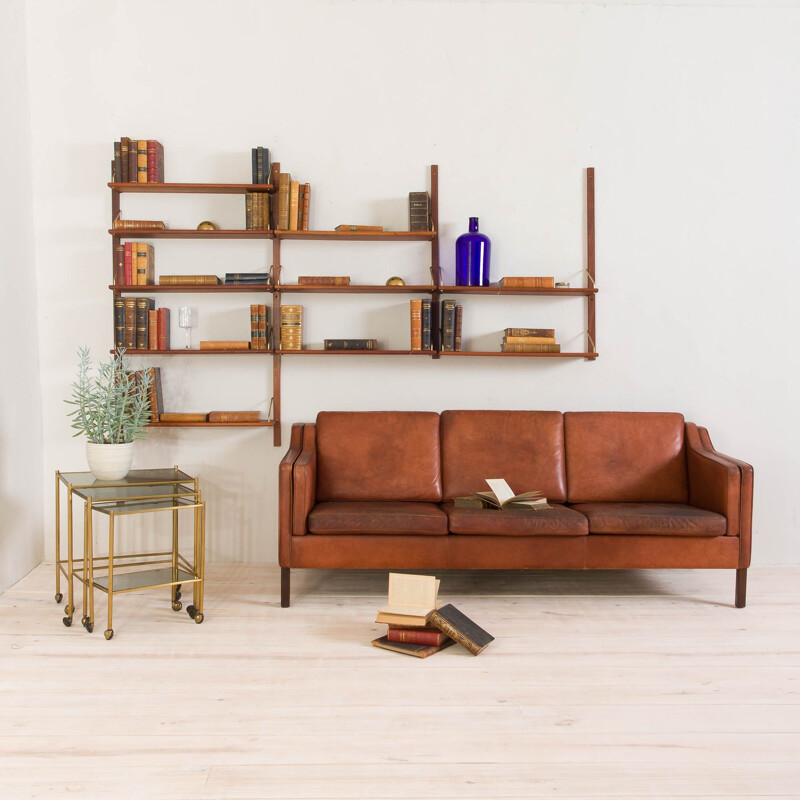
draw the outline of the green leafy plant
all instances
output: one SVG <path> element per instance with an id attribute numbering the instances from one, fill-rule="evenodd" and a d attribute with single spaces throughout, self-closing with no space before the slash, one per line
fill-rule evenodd
<path id="1" fill-rule="evenodd" d="M 89 348 L 80 348 L 78 376 L 72 386 L 72 398 L 64 402 L 76 407 L 67 415 L 74 418 L 71 427 L 77 431 L 74 436 L 84 434 L 90 443 L 105 444 L 121 444 L 144 438 L 144 427 L 150 421 L 149 390 L 151 376 L 148 370 L 131 372 L 124 356 L 125 349 L 118 349 L 110 360 L 98 366 L 97 375 L 93 377 Z"/>

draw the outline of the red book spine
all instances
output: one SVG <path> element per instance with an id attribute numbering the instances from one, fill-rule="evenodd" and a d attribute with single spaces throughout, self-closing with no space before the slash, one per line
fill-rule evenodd
<path id="1" fill-rule="evenodd" d="M 442 644 L 448 637 L 438 631 L 430 631 L 396 628 L 389 628 L 387 635 L 388 641 L 432 645 L 438 646 Z"/>
<path id="2" fill-rule="evenodd" d="M 169 308 L 160 308 L 156 311 L 158 315 L 157 326 L 158 350 L 170 350 L 170 313 Z"/>
<path id="3" fill-rule="evenodd" d="M 133 242 L 126 242 L 124 246 L 124 285 L 133 285 Z"/>
<path id="4" fill-rule="evenodd" d="M 158 160 L 157 149 L 155 140 L 147 140 L 147 182 L 150 183 L 158 182 Z"/>

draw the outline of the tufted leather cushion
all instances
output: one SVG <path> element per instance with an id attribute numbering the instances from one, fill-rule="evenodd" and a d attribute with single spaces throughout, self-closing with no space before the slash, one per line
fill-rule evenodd
<path id="1" fill-rule="evenodd" d="M 441 480 L 439 430 L 439 415 L 431 412 L 320 412 L 317 417 L 316 432 L 317 468 L 316 498 L 318 502 L 332 500 L 437 502 L 441 500 Z"/>
<path id="2" fill-rule="evenodd" d="M 567 483 L 568 487 L 567 498 L 570 503 L 603 502 L 651 502 L 688 503 L 686 459 L 684 447 L 684 420 L 682 415 L 674 413 L 604 412 L 566 412 L 564 418 Z"/>
<path id="3" fill-rule="evenodd" d="M 536 411 L 445 411 L 441 413 L 442 445 L 443 497 L 447 499 L 467 495 L 472 491 L 487 491 L 486 478 L 504 478 L 515 493 L 541 489 L 549 501 L 562 502 L 566 499 L 566 485 L 562 413 L 558 412 Z"/>

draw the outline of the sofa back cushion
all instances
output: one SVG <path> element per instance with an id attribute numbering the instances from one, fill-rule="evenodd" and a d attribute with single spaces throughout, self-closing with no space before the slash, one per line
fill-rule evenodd
<path id="1" fill-rule="evenodd" d="M 568 501 L 574 503 L 597 502 L 646 502 L 686 503 L 688 499 L 683 415 L 674 413 L 622 412 L 565 412 L 564 417 Z"/>
<path id="2" fill-rule="evenodd" d="M 431 412 L 320 412 L 317 417 L 316 436 L 317 460 L 316 501 L 407 501 L 438 502 L 442 500 L 439 415 Z"/>
<path id="3" fill-rule="evenodd" d="M 561 412 L 535 411 L 444 411 L 441 416 L 442 444 L 443 495 L 446 500 L 475 491 L 487 491 L 486 478 L 504 478 L 515 493 L 541 489 L 552 502 L 564 502 L 566 495 L 563 424 Z"/>

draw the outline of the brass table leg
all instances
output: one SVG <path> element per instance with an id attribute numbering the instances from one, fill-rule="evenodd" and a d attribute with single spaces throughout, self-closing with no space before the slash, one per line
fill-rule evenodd
<path id="1" fill-rule="evenodd" d="M 56 561 L 56 581 L 55 602 L 60 603 L 63 598 L 60 587 L 61 562 L 60 553 L 60 473 L 56 469 L 55 476 L 55 539 Z"/>
<path id="2" fill-rule="evenodd" d="M 67 484 L 67 509 L 68 521 L 67 525 L 68 543 L 68 556 L 67 565 L 68 587 L 68 603 L 65 609 L 65 615 L 62 620 L 66 627 L 71 627 L 74 608 L 73 567 L 73 527 L 72 514 L 73 510 L 72 497 L 72 484 Z"/>
<path id="3" fill-rule="evenodd" d="M 182 604 L 180 601 L 180 588 L 177 583 L 178 577 L 178 551 L 179 529 L 178 510 L 173 508 L 172 515 L 172 575 L 171 579 L 173 583 L 170 588 L 171 596 L 171 604 L 172 610 L 176 612 L 182 610 Z M 175 484 L 173 487 L 173 505 L 177 504 L 178 498 L 178 488 Z"/>
<path id="4" fill-rule="evenodd" d="M 104 633 L 105 639 L 110 640 L 113 636 L 112 618 L 113 606 L 113 582 L 114 560 L 114 512 L 109 512 L 109 542 L 108 571 L 107 604 L 108 626 Z"/>
<path id="5" fill-rule="evenodd" d="M 205 515 L 205 503 L 201 501 L 198 492 L 198 506 L 195 510 L 195 559 L 194 568 L 195 574 L 198 579 L 193 585 L 193 598 L 195 602 L 187 608 L 187 613 L 197 624 L 201 624 L 204 618 L 203 609 L 204 585 Z M 199 518 L 199 540 L 197 535 L 198 527 L 198 516 Z"/>
<path id="6" fill-rule="evenodd" d="M 81 618 L 81 624 L 86 628 L 89 620 L 88 613 L 88 584 L 87 577 L 89 573 L 88 566 L 88 552 L 89 548 L 88 539 L 88 519 L 87 515 L 88 505 L 84 504 L 84 511 L 83 538 L 83 571 L 82 592 L 82 604 L 83 614 Z"/>
<path id="7" fill-rule="evenodd" d="M 93 632 L 94 616 L 94 577 L 93 534 L 92 511 L 92 501 L 89 497 L 86 502 L 85 511 L 85 539 L 84 556 L 86 567 L 84 574 L 85 587 L 84 590 L 88 596 L 88 612 L 84 624 L 87 632 Z"/>

